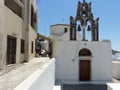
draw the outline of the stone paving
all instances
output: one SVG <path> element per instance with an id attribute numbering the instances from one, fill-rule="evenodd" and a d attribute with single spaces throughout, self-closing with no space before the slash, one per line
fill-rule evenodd
<path id="1" fill-rule="evenodd" d="M 107 85 L 101 84 L 86 84 L 76 85 L 72 85 L 64 84 L 63 86 L 63 90 L 107 90 Z"/>

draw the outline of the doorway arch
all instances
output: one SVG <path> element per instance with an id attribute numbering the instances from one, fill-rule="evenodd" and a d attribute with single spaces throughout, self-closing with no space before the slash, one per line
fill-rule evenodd
<path id="1" fill-rule="evenodd" d="M 85 48 L 84 48 L 80 50 L 78 54 L 80 58 L 81 57 L 83 57 L 79 59 L 79 81 L 90 81 L 91 73 L 91 62 L 90 58 L 92 55 L 91 51 L 89 49 Z"/>
<path id="2" fill-rule="evenodd" d="M 84 48 L 79 51 L 79 56 L 92 56 L 92 54 L 90 50 L 86 48 Z"/>

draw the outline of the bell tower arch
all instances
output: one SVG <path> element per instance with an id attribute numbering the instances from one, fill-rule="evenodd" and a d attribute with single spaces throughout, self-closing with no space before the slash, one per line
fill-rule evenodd
<path id="1" fill-rule="evenodd" d="M 84 0 L 83 1 L 82 3 L 79 1 L 78 0 L 77 11 L 75 19 L 71 16 L 70 17 L 70 40 L 76 40 L 76 30 L 78 30 L 80 32 L 82 32 L 82 40 L 85 41 L 87 40 L 86 35 L 86 31 L 91 32 L 91 41 L 99 41 L 99 33 L 98 29 L 99 25 L 98 21 L 99 23 L 99 18 L 94 19 L 93 15 L 91 11 L 91 3 L 92 2 L 88 3 Z M 77 21 L 81 22 L 80 23 L 78 26 Z M 88 24 L 89 23 L 91 24 Z M 77 29 L 76 28 L 77 26 Z"/>
<path id="2" fill-rule="evenodd" d="M 73 17 L 71 15 L 70 17 L 70 40 L 76 40 L 76 23 Z"/>

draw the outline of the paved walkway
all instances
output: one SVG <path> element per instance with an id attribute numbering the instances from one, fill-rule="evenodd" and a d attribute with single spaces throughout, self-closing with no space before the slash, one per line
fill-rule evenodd
<path id="1" fill-rule="evenodd" d="M 7 66 L 7 67 L 0 72 L 0 90 L 15 90 L 13 89 L 17 86 L 31 74 L 36 70 L 42 66 L 43 65 L 51 59 L 48 58 L 35 58 L 30 61 L 29 62 L 18 65 L 16 64 Z"/>
<path id="2" fill-rule="evenodd" d="M 88 84 L 74 85 L 69 85 L 65 84 L 64 86 L 63 84 L 63 90 L 107 90 L 107 85 L 95 84 Z"/>

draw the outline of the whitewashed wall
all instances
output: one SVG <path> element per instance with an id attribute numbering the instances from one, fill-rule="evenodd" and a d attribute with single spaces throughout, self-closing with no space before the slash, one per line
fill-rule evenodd
<path id="1" fill-rule="evenodd" d="M 107 83 L 107 90 L 120 90 L 120 83 Z"/>
<path id="2" fill-rule="evenodd" d="M 70 39 L 69 35 L 70 33 L 70 26 L 66 24 L 57 24 L 55 25 L 51 25 L 50 30 L 50 37 L 53 41 L 53 57 L 56 58 L 56 48 L 55 50 L 56 46 L 57 41 L 69 41 Z M 82 40 L 82 38 L 78 31 L 76 32 L 77 34 L 77 40 L 80 41 Z M 67 28 L 67 32 L 65 34 L 64 29 Z"/>
<path id="3" fill-rule="evenodd" d="M 120 79 L 120 62 L 118 61 L 112 61 L 112 72 L 113 78 Z"/>
<path id="4" fill-rule="evenodd" d="M 25 80 L 13 90 L 53 90 L 54 86 L 55 76 L 55 59 L 53 59 L 51 60 L 37 70 L 32 74 Z"/>
<path id="5" fill-rule="evenodd" d="M 56 59 L 56 79 L 63 80 L 77 80 L 78 82 L 79 78 L 78 79 L 79 75 L 79 61 L 80 59 L 84 59 L 85 58 L 80 58 L 78 55 L 78 54 L 80 50 L 80 49 L 85 48 L 89 49 L 92 53 L 92 57 L 90 58 L 89 58 L 91 62 L 91 80 L 112 80 L 112 65 L 111 61 L 112 63 L 111 53 L 112 55 L 111 50 L 111 46 L 109 41 L 90 42 L 88 41 L 57 41 L 56 44 L 56 57 L 55 55 Z M 73 59 L 75 60 L 73 63 Z"/>
<path id="6" fill-rule="evenodd" d="M 51 26 L 51 37 L 53 41 L 53 57 L 57 58 L 56 59 L 56 79 L 63 80 L 79 80 L 79 60 L 83 60 L 87 59 L 91 61 L 91 80 L 112 80 L 112 61 L 111 54 L 112 56 L 111 48 L 111 44 L 109 40 L 97 41 L 81 41 L 81 37 L 78 31 L 77 34 L 77 41 L 70 41 L 69 39 L 70 31 L 69 33 L 70 28 L 71 27 L 67 26 L 68 27 L 68 32 L 66 33 L 64 33 L 64 29 L 66 26 L 65 24 L 56 24 Z M 83 48 L 86 48 L 90 50 L 92 54 L 92 57 L 79 57 L 78 55 L 79 51 Z"/>
<path id="7" fill-rule="evenodd" d="M 53 39 L 59 40 L 59 41 L 63 40 L 67 41 L 70 40 L 69 33 L 70 35 L 70 26 L 66 24 L 58 24 L 54 25 L 51 25 L 50 30 L 51 39 L 53 36 Z M 77 40 L 80 41 L 81 41 L 82 37 L 80 35 L 78 31 L 76 32 L 77 34 Z M 65 28 L 67 28 L 67 32 L 66 33 L 64 32 Z"/>
<path id="8" fill-rule="evenodd" d="M 65 24 L 58 24 L 54 25 L 51 25 L 50 30 L 50 35 L 60 35 L 64 34 L 64 29 L 67 28 L 68 33 L 69 31 L 69 25 Z"/>

